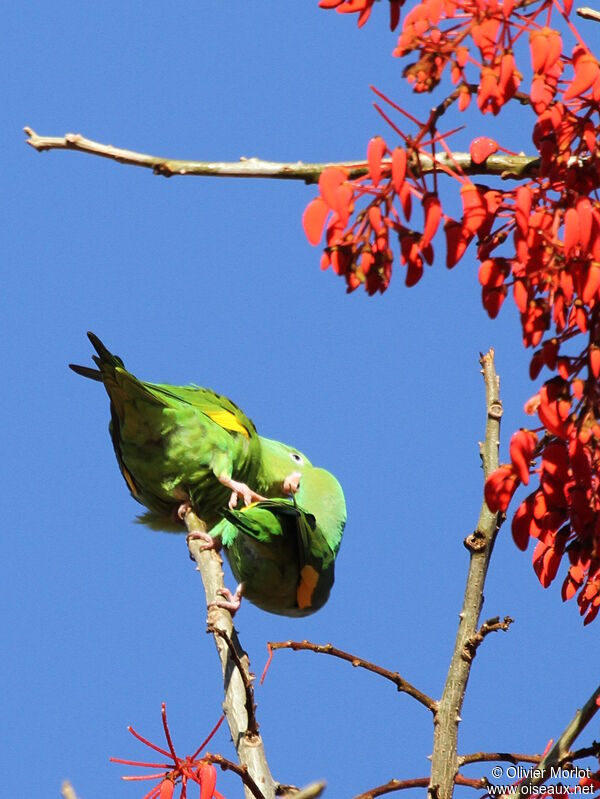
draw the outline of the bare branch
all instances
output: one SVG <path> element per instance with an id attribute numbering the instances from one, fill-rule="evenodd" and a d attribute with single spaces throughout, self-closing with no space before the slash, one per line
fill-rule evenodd
<path id="1" fill-rule="evenodd" d="M 458 757 L 459 766 L 467 765 L 472 763 L 491 762 L 508 762 L 516 765 L 520 762 L 528 762 L 534 764 L 539 764 L 542 759 L 542 755 L 538 754 L 534 755 L 520 753 L 498 752 L 478 752 Z M 600 742 L 594 741 L 590 746 L 567 752 L 556 764 L 559 767 L 590 757 L 596 757 L 600 756 Z"/>
<path id="2" fill-rule="evenodd" d="M 245 704 L 248 721 L 247 728 L 248 734 L 253 736 L 258 734 L 258 724 L 255 716 L 256 706 L 254 700 L 254 692 L 251 678 L 247 673 L 236 648 L 225 631 L 218 628 L 210 624 L 207 628 L 207 632 L 211 633 L 218 636 L 223 639 L 228 647 L 231 657 L 235 664 L 242 679 L 246 695 L 246 700 Z"/>
<path id="3" fill-rule="evenodd" d="M 587 7 L 584 7 L 576 9 L 576 13 L 582 18 L 598 22 L 600 22 L 600 11 L 595 10 Z"/>
<path id="4" fill-rule="evenodd" d="M 290 641 L 281 642 L 268 642 L 269 651 L 281 649 L 301 650 L 330 655 L 350 663 L 355 667 L 363 668 L 385 678 L 395 684 L 399 692 L 407 693 L 430 710 L 435 713 L 437 708 L 437 702 L 422 692 L 407 681 L 396 672 L 392 672 L 368 661 L 337 648 L 330 644 L 321 645 L 306 641 Z"/>
<path id="5" fill-rule="evenodd" d="M 262 799 L 274 799 L 276 785 L 269 769 L 263 743 L 254 723 L 254 729 L 250 729 L 250 721 L 253 715 L 248 716 L 246 684 L 251 680 L 248 657 L 242 648 L 228 611 L 211 605 L 218 599 L 218 590 L 224 587 L 221 557 L 213 550 L 203 550 L 201 542 L 188 537 L 188 545 L 191 557 L 195 560 L 203 582 L 208 609 L 208 627 L 212 630 L 223 673 L 225 694 L 223 708 L 240 763 L 262 794 Z M 206 525 L 190 510 L 184 519 L 189 534 L 206 532 Z M 245 783 L 246 798 L 256 796 Z M 235 660 L 232 654 L 233 649 L 236 653 Z"/>
<path id="6" fill-rule="evenodd" d="M 222 770 L 228 770 L 238 775 L 245 786 L 255 799 L 265 799 L 264 795 L 258 787 L 250 775 L 246 766 L 241 766 L 231 761 L 219 754 L 214 754 L 206 753 L 202 759 L 214 764 L 219 765 Z"/>
<path id="7" fill-rule="evenodd" d="M 484 622 L 476 633 L 466 642 L 463 654 L 463 658 L 470 660 L 474 658 L 478 648 L 488 634 L 498 631 L 508 631 L 509 627 L 515 620 L 506 615 L 502 621 L 499 617 L 495 617 Z"/>
<path id="8" fill-rule="evenodd" d="M 325 781 L 318 781 L 310 784 L 299 790 L 295 790 L 281 795 L 281 799 L 317 799 L 317 797 L 321 796 L 326 786 Z"/>
<path id="9" fill-rule="evenodd" d="M 62 784 L 61 789 L 61 794 L 64 799 L 77 799 L 77 796 L 73 787 L 69 781 L 65 780 Z"/>
<path id="10" fill-rule="evenodd" d="M 430 778 L 424 777 L 403 780 L 393 779 L 386 783 L 371 789 L 354 797 L 354 799 L 374 799 L 379 796 L 396 791 L 428 786 Z"/>
<path id="11" fill-rule="evenodd" d="M 461 710 L 472 664 L 472 658 L 465 657 L 477 636 L 479 619 L 483 603 L 483 591 L 489 563 L 500 522 L 500 516 L 491 512 L 483 500 L 476 531 L 464 541 L 470 552 L 470 561 L 463 603 L 455 645 L 444 689 L 435 718 L 434 741 L 429 792 L 431 799 L 450 799 L 458 770 L 457 741 Z M 492 349 L 480 358 L 485 385 L 487 418 L 485 441 L 479 446 L 485 478 L 498 467 L 499 436 L 502 407 L 499 396 L 499 383 L 494 364 L 494 353 Z"/>
<path id="12" fill-rule="evenodd" d="M 490 762 L 508 762 L 515 765 L 521 762 L 527 762 L 537 764 L 541 759 L 541 755 L 532 755 L 519 753 L 499 752 L 479 752 L 457 757 L 459 766 L 475 763 Z"/>
<path id="13" fill-rule="evenodd" d="M 401 780 L 393 779 L 386 783 L 371 789 L 370 790 L 355 797 L 353 799 L 373 799 L 387 793 L 421 787 L 426 788 L 429 786 L 429 777 Z M 485 790 L 488 786 L 487 778 L 470 779 L 458 774 L 455 779 L 455 784 L 470 787 L 477 790 Z"/>
<path id="14" fill-rule="evenodd" d="M 174 159 L 150 155 L 97 142 L 74 133 L 68 133 L 63 137 L 52 137 L 40 136 L 29 126 L 23 129 L 28 136 L 27 143 L 38 151 L 53 150 L 71 150 L 107 158 L 122 164 L 149 168 L 156 174 L 167 177 L 189 175 L 199 176 L 301 180 L 308 184 L 317 183 L 320 175 L 327 167 L 336 166 L 345 169 L 350 179 L 368 174 L 368 165 L 364 159 L 338 162 L 306 163 L 300 161 L 286 163 L 266 161 L 256 158 L 241 158 L 239 162 L 215 162 Z M 539 157 L 498 153 L 489 156 L 483 164 L 474 164 L 469 153 L 453 153 L 451 157 L 443 153 L 433 158 L 424 154 L 419 154 L 418 164 L 412 165 L 421 174 L 433 172 L 435 162 L 452 171 L 460 170 L 461 174 L 476 175 L 497 175 L 503 178 L 525 178 L 534 173 L 540 162 Z M 390 159 L 384 159 L 383 163 L 388 164 Z"/>
<path id="15" fill-rule="evenodd" d="M 561 766 L 564 763 L 569 763 L 589 757 L 600 757 L 600 741 L 593 741 L 591 745 L 587 747 L 583 747 L 577 750 L 567 753 L 559 763 Z"/>
<path id="16" fill-rule="evenodd" d="M 514 794 L 515 799 L 519 799 L 526 795 L 531 795 L 531 788 L 544 783 L 550 776 L 550 769 L 561 765 L 570 762 L 575 754 L 569 751 L 572 744 L 595 715 L 600 709 L 600 686 L 598 686 L 582 708 L 577 711 L 575 715 L 549 751 L 540 761 L 538 766 L 531 772 L 531 776 L 527 777 L 521 782 Z M 593 751 L 584 756 L 589 756 L 596 753 Z"/>

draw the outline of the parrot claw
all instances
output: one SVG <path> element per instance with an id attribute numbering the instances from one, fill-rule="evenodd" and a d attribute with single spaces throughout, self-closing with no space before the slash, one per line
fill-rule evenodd
<path id="1" fill-rule="evenodd" d="M 177 517 L 182 521 L 185 521 L 185 517 L 188 512 L 192 511 L 192 506 L 190 501 L 183 502 L 177 509 L 176 512 Z"/>
<path id="2" fill-rule="evenodd" d="M 293 472 L 284 479 L 283 484 L 283 492 L 286 494 L 293 494 L 297 493 L 300 487 L 300 482 L 302 476 L 300 472 Z"/>
<path id="3" fill-rule="evenodd" d="M 232 490 L 228 505 L 231 510 L 238 506 L 239 497 L 243 497 L 245 507 L 254 502 L 264 501 L 266 498 L 257 493 L 244 483 L 233 480 L 225 476 L 221 476 L 217 479 L 224 485 Z"/>
<path id="4" fill-rule="evenodd" d="M 213 537 L 207 532 L 196 531 L 198 532 L 189 532 L 186 537 L 186 542 L 189 546 L 190 541 L 200 540 L 200 541 L 204 542 L 200 547 L 200 551 L 206 551 L 213 550 L 216 552 L 220 551 L 221 547 L 221 543 L 219 539 Z"/>
<path id="5" fill-rule="evenodd" d="M 243 593 L 244 584 L 241 582 L 233 593 L 228 589 L 224 587 L 217 590 L 217 593 L 225 598 L 222 600 L 218 600 L 209 604 L 208 608 L 215 607 L 229 611 L 232 616 L 240 609 Z"/>

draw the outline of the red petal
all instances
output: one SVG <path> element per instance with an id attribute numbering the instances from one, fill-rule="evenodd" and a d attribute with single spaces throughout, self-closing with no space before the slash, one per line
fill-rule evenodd
<path id="1" fill-rule="evenodd" d="M 600 348 L 596 346 L 592 345 L 590 348 L 589 358 L 590 362 L 590 369 L 596 381 L 600 375 Z"/>
<path id="2" fill-rule="evenodd" d="M 215 768 L 212 764 L 206 763 L 198 768 L 198 776 L 200 783 L 200 799 L 213 799 L 215 791 L 217 774 Z"/>
<path id="3" fill-rule="evenodd" d="M 582 298 L 584 303 L 589 304 L 593 299 L 597 299 L 598 291 L 600 287 L 600 267 L 592 263 L 589 267 L 585 280 L 582 293 Z"/>
<path id="4" fill-rule="evenodd" d="M 421 248 L 425 248 L 431 241 L 437 231 L 442 215 L 442 207 L 437 194 L 431 193 L 426 193 L 423 197 L 422 202 L 424 210 L 425 220 L 424 230 L 421 242 Z"/>
<path id="5" fill-rule="evenodd" d="M 485 483 L 484 490 L 485 500 L 491 512 L 505 511 L 518 485 L 518 479 L 511 466 L 507 465 L 502 465 L 489 476 Z"/>
<path id="6" fill-rule="evenodd" d="M 390 30 L 394 31 L 399 23 L 400 19 L 401 10 L 404 0 L 390 0 Z"/>
<path id="7" fill-rule="evenodd" d="M 396 147 L 392 154 L 392 165 L 391 169 L 392 173 L 392 184 L 396 193 L 400 193 L 406 176 L 407 160 L 407 151 L 400 147 Z"/>
<path id="8" fill-rule="evenodd" d="M 381 162 L 386 149 L 386 144 L 382 137 L 377 136 L 372 138 L 369 142 L 367 150 L 367 159 L 369 166 L 370 175 L 374 186 L 378 185 L 381 174 Z"/>
<path id="9" fill-rule="evenodd" d="M 323 199 L 332 210 L 336 210 L 337 199 L 336 190 L 347 178 L 346 172 L 340 168 L 336 167 L 327 167 L 321 174 L 319 178 L 319 189 Z"/>
<path id="10" fill-rule="evenodd" d="M 348 221 L 350 215 L 353 196 L 353 189 L 348 185 L 339 185 L 335 191 L 335 205 L 334 209 L 338 215 L 341 224 L 344 228 Z"/>
<path id="11" fill-rule="evenodd" d="M 527 236 L 529 219 L 532 203 L 532 196 L 531 189 L 526 186 L 521 186 L 516 190 L 515 201 L 515 220 L 518 227 L 523 236 Z"/>
<path id="12" fill-rule="evenodd" d="M 563 95 L 563 100 L 569 100 L 585 92 L 593 85 L 600 74 L 600 66 L 596 58 L 590 53 L 586 53 L 575 59 L 574 68 L 576 72 L 571 83 Z"/>
<path id="13" fill-rule="evenodd" d="M 512 464 L 521 481 L 526 485 L 529 483 L 529 474 L 531 466 L 531 460 L 538 441 L 537 436 L 532 432 L 525 430 L 519 430 L 513 434 L 511 438 L 509 451 Z"/>
<path id="14" fill-rule="evenodd" d="M 463 209 L 463 224 L 468 231 L 473 234 L 477 233 L 487 219 L 488 215 L 486 204 L 478 188 L 473 183 L 466 183 L 461 186 L 460 192 Z"/>
<path id="15" fill-rule="evenodd" d="M 486 137 L 477 137 L 471 142 L 470 149 L 471 160 L 476 164 L 481 164 L 486 160 L 488 156 L 494 153 L 498 150 L 498 144 L 493 139 Z"/>
<path id="16" fill-rule="evenodd" d="M 444 227 L 446 238 L 447 251 L 446 264 L 447 268 L 453 268 L 463 256 L 473 236 L 474 235 L 465 230 L 462 224 L 454 220 L 449 220 Z"/>
<path id="17" fill-rule="evenodd" d="M 531 526 L 534 522 L 532 514 L 532 504 L 529 498 L 521 503 L 514 515 L 511 526 L 511 530 L 514 541 L 518 548 L 525 552 L 529 542 Z"/>
<path id="18" fill-rule="evenodd" d="M 586 250 L 589 244 L 592 232 L 593 222 L 592 204 L 588 197 L 582 197 L 576 202 L 576 207 L 579 218 L 579 224 L 580 242 L 583 249 Z"/>
<path id="19" fill-rule="evenodd" d="M 547 29 L 543 29 L 534 31 L 530 33 L 529 40 L 533 71 L 537 73 L 541 72 L 546 62 L 548 56 L 549 46 L 547 34 Z"/>
<path id="20" fill-rule="evenodd" d="M 492 319 L 496 318 L 506 297 L 507 290 L 505 286 L 500 287 L 502 288 L 495 288 L 489 289 L 485 287 L 482 291 L 482 303 L 490 318 Z"/>
<path id="21" fill-rule="evenodd" d="M 173 795 L 175 785 L 172 779 L 166 778 L 160 783 L 160 788 L 159 799 L 171 799 Z"/>
<path id="22" fill-rule="evenodd" d="M 303 215 L 302 220 L 303 227 L 308 240 L 312 245 L 317 245 L 322 238 L 324 225 L 329 212 L 329 208 L 321 198 L 317 197 L 310 202 L 306 208 Z"/>
<path id="23" fill-rule="evenodd" d="M 523 280 L 515 280 L 513 287 L 513 295 L 515 303 L 520 312 L 524 313 L 527 307 L 529 299 L 528 291 Z"/>
<path id="24" fill-rule="evenodd" d="M 574 208 L 570 208 L 565 212 L 564 223 L 564 254 L 567 259 L 579 243 L 580 234 L 579 219 L 578 211 Z"/>

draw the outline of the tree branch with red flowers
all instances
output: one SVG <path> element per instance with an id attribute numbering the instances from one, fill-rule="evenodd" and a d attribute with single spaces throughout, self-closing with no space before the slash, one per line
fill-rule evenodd
<path id="1" fill-rule="evenodd" d="M 347 293 L 362 288 L 370 295 L 386 292 L 396 270 L 409 288 L 420 282 L 428 266 L 443 259 L 450 270 L 469 252 L 476 256 L 484 310 L 494 319 L 510 293 L 520 315 L 523 345 L 531 351 L 529 375 L 535 381 L 548 370 L 524 407 L 533 423 L 511 435 L 508 463 L 498 464 L 501 407 L 492 351 L 482 358 L 487 408 L 486 436 L 481 450 L 485 479 L 484 500 L 476 529 L 466 540 L 470 563 L 453 655 L 439 704 L 423 694 L 420 701 L 434 713 L 434 742 L 430 778 L 391 781 L 361 796 L 374 796 L 410 787 L 427 787 L 432 799 L 450 799 L 455 784 L 469 784 L 458 768 L 495 754 L 459 757 L 457 728 L 476 648 L 490 631 L 508 628 L 510 619 L 480 624 L 484 585 L 497 531 L 519 486 L 529 487 L 510 521 L 514 542 L 523 551 L 534 538 L 533 567 L 543 588 L 550 586 L 566 563 L 561 595 L 565 601 L 575 598 L 586 625 L 600 613 L 600 198 L 600 64 L 570 20 L 573 0 L 389 0 L 390 27 L 398 28 L 402 9 L 407 4 L 393 57 L 411 60 L 402 73 L 415 94 L 444 93 L 439 103 L 421 118 L 376 89 L 375 109 L 390 131 L 369 141 L 365 159 L 323 163 L 275 163 L 249 157 L 237 163 L 195 161 L 157 157 L 96 142 L 75 134 L 47 138 L 26 127 L 29 145 L 40 151 L 55 149 L 76 151 L 150 169 L 163 176 L 190 175 L 292 179 L 318 185 L 318 193 L 307 203 L 302 222 L 310 244 L 324 244 L 321 265 L 343 279 Z M 275 787 L 255 725 L 249 668 L 228 613 L 212 608 L 208 615 L 226 679 L 225 711 L 241 763 L 265 797 L 273 798 Z M 441 119 L 449 108 L 494 116 L 524 112 L 535 117 L 531 128 L 534 151 L 529 156 L 512 152 L 490 137 L 472 136 L 468 154 L 451 151 L 453 132 L 440 129 Z M 571 744 L 598 709 L 598 690 L 537 764 L 539 770 L 566 760 Z M 190 547 L 202 573 L 209 606 L 222 582 L 218 555 Z M 376 0 L 320 0 L 319 7 L 357 16 L 359 27 L 370 19 Z M 389 678 L 411 695 L 403 678 L 355 657 L 356 664 Z M 169 753 L 182 777 L 194 779 L 196 760 L 177 759 L 170 746 Z M 523 78 L 529 65 L 518 64 L 527 39 L 531 78 Z M 585 784 L 600 790 L 600 771 Z M 472 181 L 473 175 L 485 175 L 493 186 Z M 597 12 L 581 9 L 581 17 L 598 20 Z M 460 213 L 450 214 L 453 199 L 459 200 Z M 597 748 L 587 747 L 585 756 L 597 756 Z M 199 521 L 188 513 L 188 530 Z M 484 788 L 483 782 L 471 779 L 472 787 Z M 522 787 L 538 784 L 534 775 Z M 498 759 L 522 757 L 497 753 Z"/>
<path id="2" fill-rule="evenodd" d="M 391 280 L 397 244 L 405 284 L 410 287 L 422 280 L 427 265 L 433 265 L 443 228 L 446 266 L 452 269 L 471 248 L 478 260 L 483 306 L 492 319 L 497 316 L 510 290 L 520 313 L 524 347 L 532 349 L 530 376 L 535 380 L 544 368 L 556 374 L 545 380 L 526 408 L 539 422 L 530 430 L 519 430 L 511 439 L 510 461 L 489 478 L 486 494 L 489 506 L 504 513 L 517 487 L 534 479 L 534 489 L 520 505 L 512 521 L 513 537 L 522 550 L 535 538 L 534 568 L 544 588 L 552 583 L 564 558 L 569 565 L 561 587 L 564 601 L 575 596 L 586 625 L 600 612 L 600 215 L 600 181 L 600 64 L 571 22 L 572 0 L 424 0 L 412 4 L 404 16 L 393 56 L 416 58 L 404 68 L 404 76 L 416 94 L 433 92 L 451 80 L 445 97 L 422 120 L 377 90 L 376 110 L 389 126 L 394 144 L 377 135 L 368 144 L 366 161 L 312 164 L 280 164 L 248 158 L 236 164 L 171 160 L 104 145 L 71 133 L 61 138 L 40 137 L 28 127 L 28 143 L 37 149 L 71 149 L 147 167 L 162 175 L 192 174 L 264 177 L 318 181 L 319 195 L 309 202 L 303 218 L 307 238 L 315 245 L 326 238 L 320 266 L 342 277 L 349 293 L 361 287 L 370 295 L 386 291 Z M 473 137 L 468 155 L 450 151 L 450 133 L 439 130 L 440 119 L 452 104 L 462 113 L 473 104 L 479 113 L 499 115 L 526 102 L 535 115 L 532 133 L 535 155 L 513 154 L 490 137 Z M 374 0 L 321 0 L 320 7 L 358 16 L 358 25 L 365 25 L 374 8 Z M 448 177 L 460 200 L 463 213 L 456 219 L 447 212 L 448 202 L 440 193 L 440 177 Z M 470 180 L 473 173 L 520 178 L 518 188 L 481 185 Z M 528 87 L 518 66 L 516 47 L 528 35 L 532 74 Z M 390 27 L 398 26 L 404 0 L 390 0 Z M 565 32 L 574 42 L 568 53 L 563 40 Z"/>
<path id="3" fill-rule="evenodd" d="M 187 176 L 240 178 L 261 178 L 291 180 L 300 180 L 309 185 L 318 183 L 321 174 L 327 169 L 333 168 L 342 169 L 349 178 L 368 176 L 369 168 L 366 160 L 315 163 L 295 162 L 274 162 L 253 157 L 243 158 L 236 162 L 221 162 L 175 159 L 152 155 L 107 145 L 84 137 L 80 134 L 68 133 L 61 137 L 40 136 L 28 126 L 24 130 L 28 136 L 26 143 L 39 152 L 50 150 L 68 150 L 103 157 L 121 164 L 151 169 L 153 173 L 164 177 Z M 435 158 L 425 155 L 414 161 L 414 169 L 428 175 L 441 166 L 450 171 L 457 168 L 464 174 L 475 175 L 496 175 L 502 178 L 521 178 L 534 172 L 539 164 L 539 157 L 504 153 L 492 154 L 483 162 L 475 160 L 470 153 L 454 152 L 449 156 L 443 153 L 437 154 Z M 384 164 L 391 164 L 390 160 L 384 160 Z"/>

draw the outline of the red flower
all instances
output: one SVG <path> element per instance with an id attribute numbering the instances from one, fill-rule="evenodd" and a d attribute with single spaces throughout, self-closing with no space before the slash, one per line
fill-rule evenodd
<path id="1" fill-rule="evenodd" d="M 186 799 L 188 782 L 193 782 L 200 786 L 200 799 L 225 799 L 216 789 L 216 768 L 207 758 L 211 756 L 200 757 L 200 752 L 212 738 L 224 720 L 222 716 L 209 735 L 192 755 L 181 758 L 175 752 L 167 721 L 166 708 L 164 702 L 161 707 L 163 727 L 168 749 L 157 746 L 136 732 L 132 727 L 127 727 L 132 735 L 144 744 L 162 755 L 170 761 L 157 763 L 133 761 L 117 758 L 110 758 L 111 762 L 140 767 L 164 770 L 147 775 L 127 776 L 121 778 L 127 781 L 137 781 L 156 780 L 157 784 L 144 795 L 143 799 L 171 799 L 177 784 L 181 783 L 180 799 Z"/>

